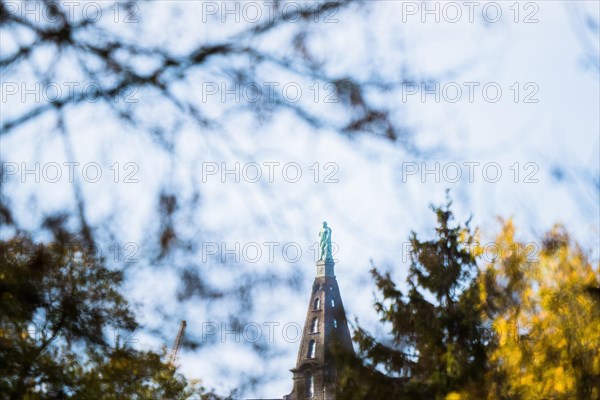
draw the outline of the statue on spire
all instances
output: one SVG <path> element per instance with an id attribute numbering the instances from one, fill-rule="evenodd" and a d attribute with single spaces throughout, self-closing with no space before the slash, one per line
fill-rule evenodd
<path id="1" fill-rule="evenodd" d="M 319 245 L 320 250 L 319 261 L 326 260 L 333 260 L 332 254 L 331 237 L 332 231 L 324 220 L 322 228 L 319 233 L 320 243 L 320 247 Z"/>

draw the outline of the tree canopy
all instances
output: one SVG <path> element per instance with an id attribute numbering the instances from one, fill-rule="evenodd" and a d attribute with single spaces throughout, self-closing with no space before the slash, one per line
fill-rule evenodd
<path id="1" fill-rule="evenodd" d="M 50 243 L 36 243 L 29 237 L 21 235 L 1 242 L 0 287 L 0 389 L 10 400 L 23 399 L 185 399 L 195 395 L 203 399 L 218 399 L 216 395 L 200 387 L 189 384 L 165 358 L 165 353 L 137 350 L 130 346 L 119 332 L 134 332 L 139 326 L 131 307 L 119 291 L 123 275 L 122 271 L 109 269 L 103 263 L 103 259 L 71 239 L 64 238 Z"/>
<path id="2" fill-rule="evenodd" d="M 449 203 L 434 209 L 437 219 L 436 236 L 431 240 L 420 240 L 414 232 L 411 237 L 410 264 L 405 291 L 400 290 L 390 272 L 382 273 L 376 267 L 371 270 L 379 296 L 374 306 L 384 326 L 390 328 L 390 338 L 376 339 L 359 325 L 353 333 L 360 351 L 358 357 L 347 361 L 339 376 L 341 399 L 386 398 L 437 399 L 598 399 L 600 395 L 600 320 L 598 267 L 594 268 L 583 250 L 571 240 L 564 228 L 557 226 L 544 236 L 539 246 L 520 242 L 515 237 L 515 228 L 510 220 L 505 222 L 493 246 L 495 255 L 485 264 L 486 247 L 478 243 L 478 233 L 471 230 L 468 224 L 451 225 L 452 213 Z"/>

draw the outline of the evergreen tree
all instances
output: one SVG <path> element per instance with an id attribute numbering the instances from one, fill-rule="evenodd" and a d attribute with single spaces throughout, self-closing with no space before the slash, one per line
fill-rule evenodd
<path id="1" fill-rule="evenodd" d="M 472 246 L 474 234 L 469 227 L 468 221 L 463 225 L 451 225 L 453 217 L 450 200 L 445 206 L 433 208 L 437 218 L 436 237 L 431 240 L 420 240 L 413 231 L 411 238 L 410 263 L 406 293 L 400 290 L 389 273 L 382 274 L 374 267 L 371 272 L 381 297 L 374 305 L 383 323 L 391 325 L 393 338 L 389 344 L 381 343 L 360 327 L 355 330 L 354 339 L 358 345 L 361 359 L 346 360 L 347 367 L 340 374 L 340 399 L 384 398 L 441 399 L 452 393 L 468 392 L 478 396 L 483 394 L 482 384 L 486 370 L 486 336 L 479 304 L 478 272 Z"/>

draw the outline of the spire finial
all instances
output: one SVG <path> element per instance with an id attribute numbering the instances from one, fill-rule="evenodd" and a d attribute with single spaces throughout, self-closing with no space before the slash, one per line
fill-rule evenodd
<path id="1" fill-rule="evenodd" d="M 331 238 L 332 230 L 328 226 L 326 221 L 324 221 L 321 229 L 319 233 L 320 244 L 319 248 L 320 250 L 319 257 L 319 261 L 333 261 L 332 253 Z"/>
<path id="2" fill-rule="evenodd" d="M 324 276 L 329 276 L 334 277 L 334 260 L 332 254 L 332 246 L 331 239 L 332 231 L 325 220 L 319 233 L 319 258 L 317 262 L 317 277 Z"/>

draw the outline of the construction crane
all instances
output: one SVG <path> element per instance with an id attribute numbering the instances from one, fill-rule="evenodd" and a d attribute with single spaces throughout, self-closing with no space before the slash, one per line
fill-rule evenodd
<path id="1" fill-rule="evenodd" d="M 183 336 L 184 336 L 187 324 L 185 320 L 182 320 L 181 323 L 179 330 L 174 342 L 169 359 L 169 361 L 170 365 L 174 366 L 180 350 L 181 344 L 183 340 Z"/>

